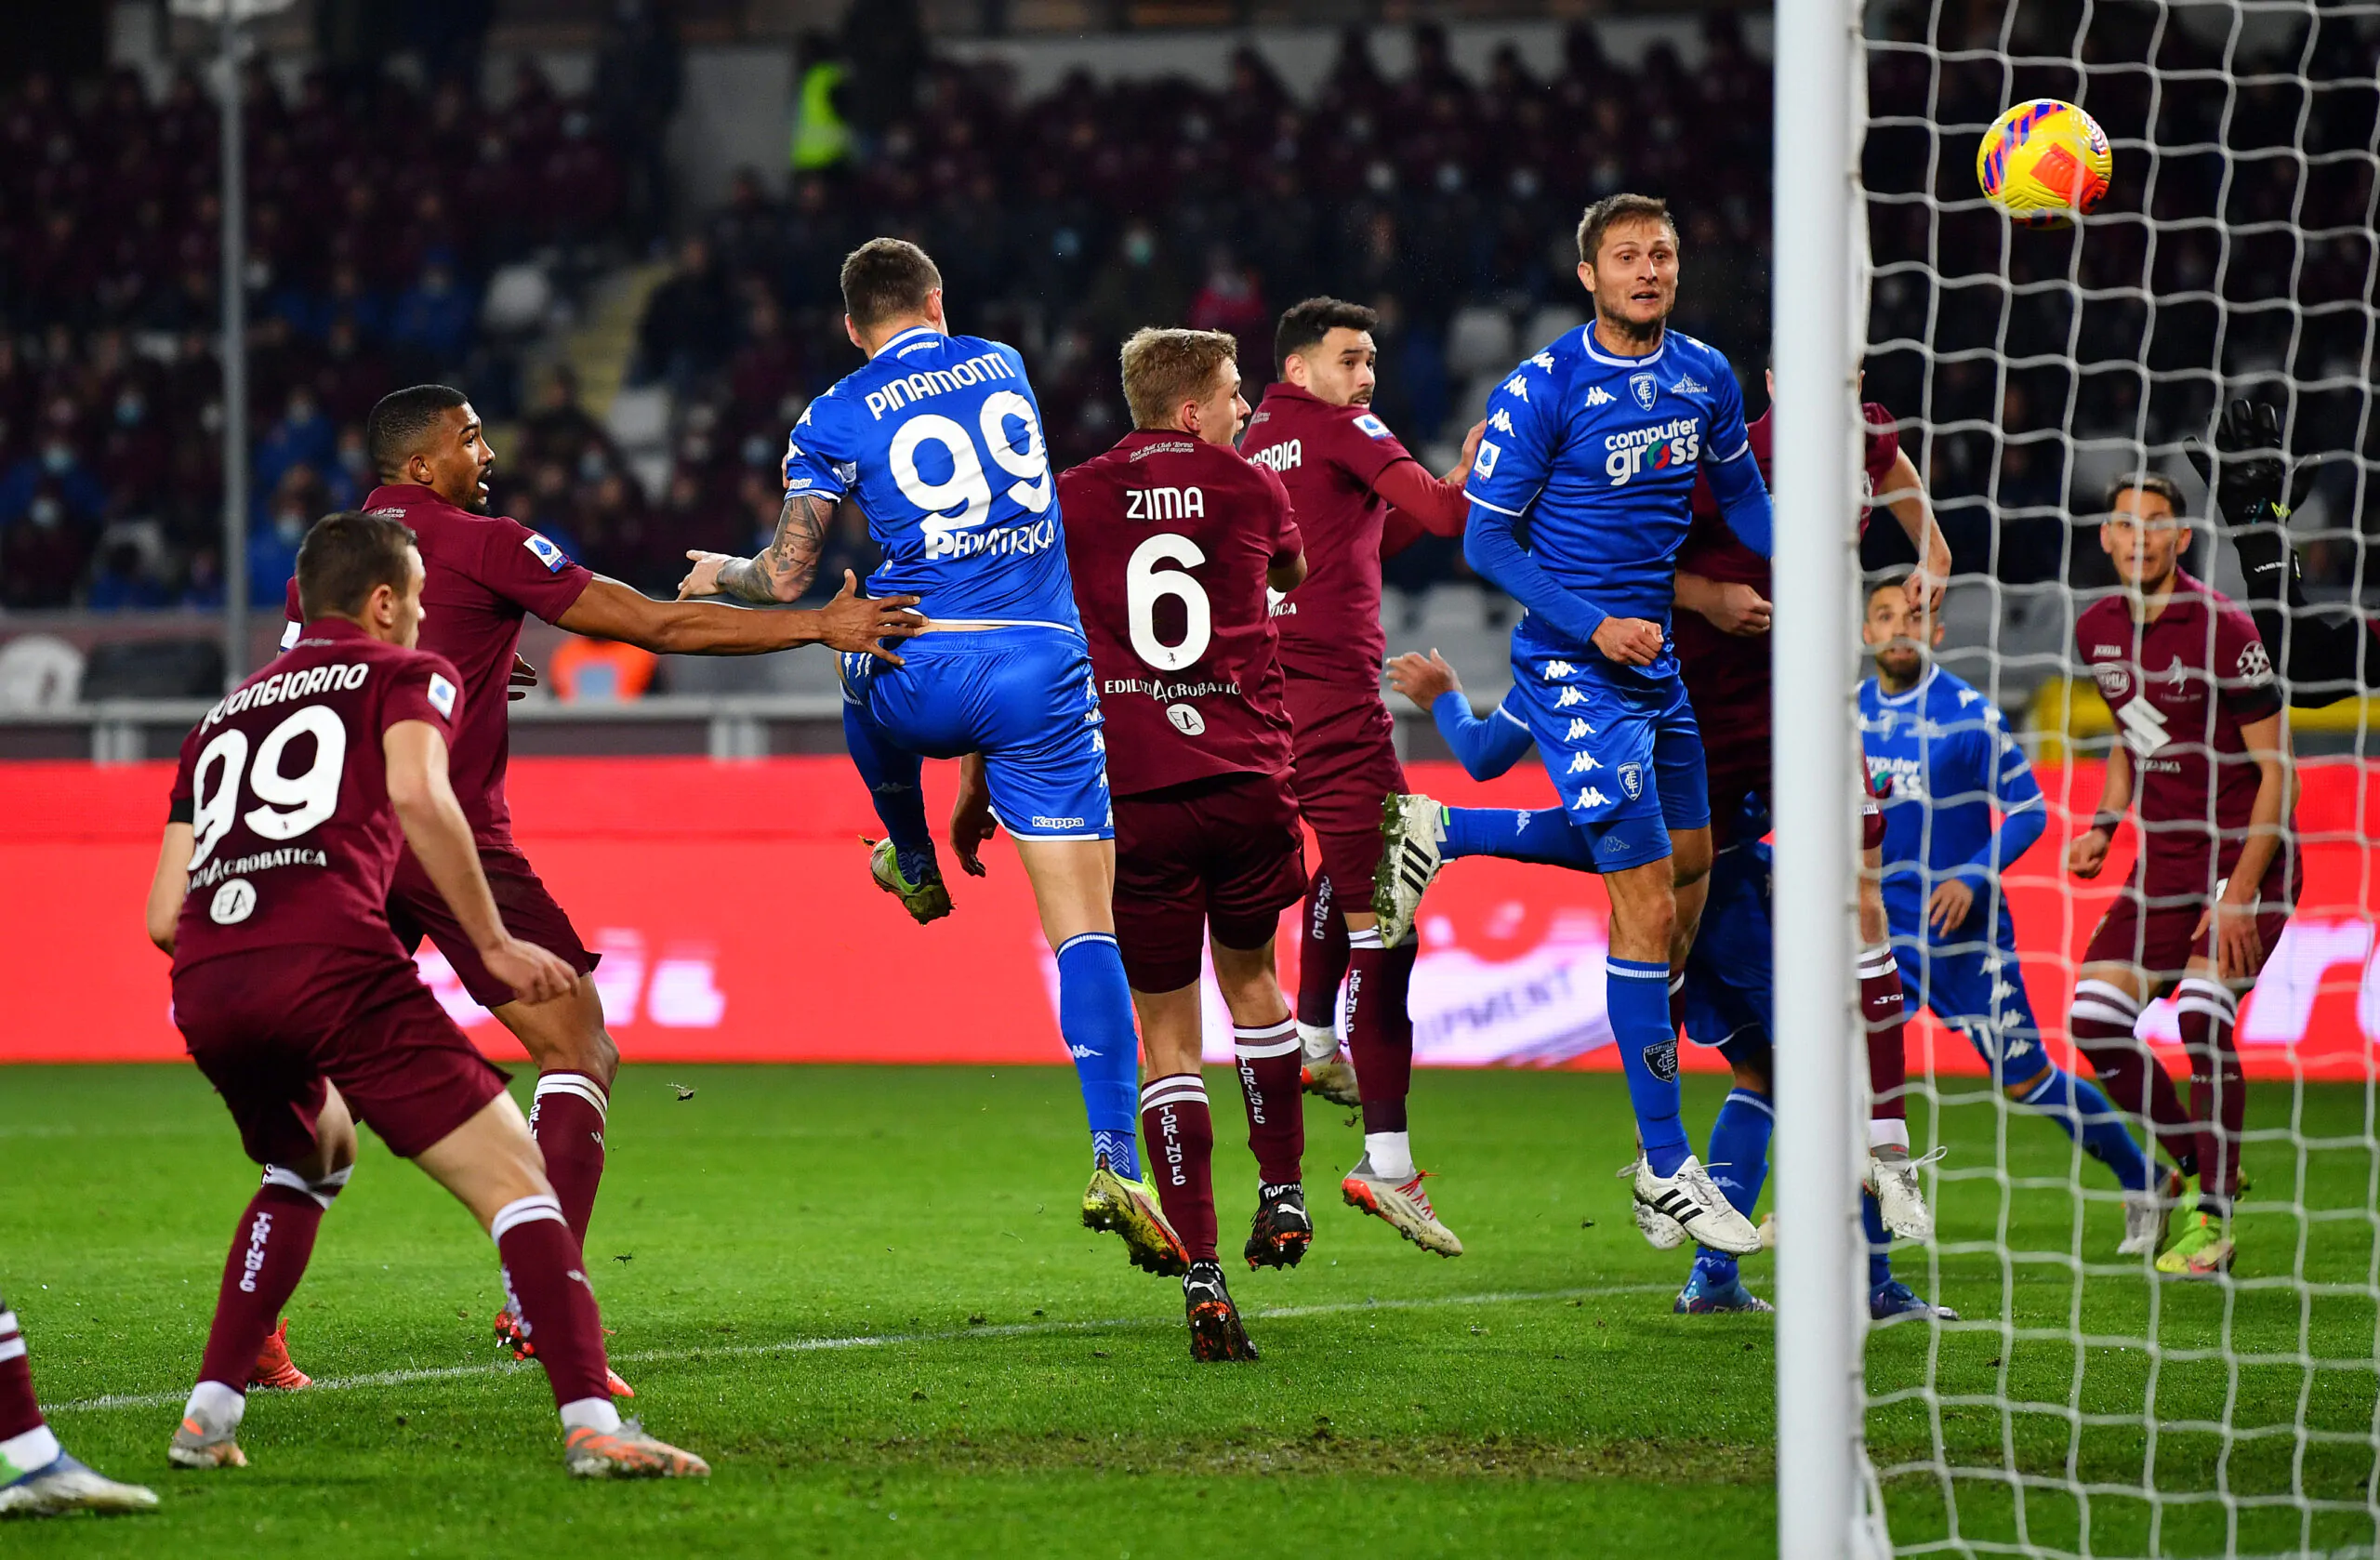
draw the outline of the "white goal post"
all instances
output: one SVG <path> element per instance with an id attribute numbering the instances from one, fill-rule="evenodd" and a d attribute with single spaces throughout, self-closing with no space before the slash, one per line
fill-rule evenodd
<path id="1" fill-rule="evenodd" d="M 1776 1255 L 1778 1553 L 1788 1560 L 1837 1560 L 1873 1552 L 1862 1516 L 1866 1485 L 1861 1354 L 1865 1315 L 1858 1195 L 1864 1064 L 1854 982 L 1858 758 L 1855 632 L 1857 560 L 1850 517 L 1858 500 L 1858 350 L 1867 284 L 1857 149 L 1864 126 L 1858 11 L 1851 0 L 1778 0 L 1776 31 L 1773 308 L 1775 376 L 1774 728 L 1779 735 L 1774 781 L 1775 1207 L 1781 1236 Z"/>

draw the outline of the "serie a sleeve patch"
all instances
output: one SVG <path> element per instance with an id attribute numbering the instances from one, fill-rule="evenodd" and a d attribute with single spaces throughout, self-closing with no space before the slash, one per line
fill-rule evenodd
<path id="1" fill-rule="evenodd" d="M 531 531 L 524 540 L 523 545 L 549 573 L 560 573 L 568 565 L 569 560 L 558 546 L 539 534 Z"/>

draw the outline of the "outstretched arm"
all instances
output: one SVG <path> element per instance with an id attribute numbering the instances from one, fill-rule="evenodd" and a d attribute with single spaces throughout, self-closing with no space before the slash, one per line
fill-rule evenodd
<path id="1" fill-rule="evenodd" d="M 858 596 L 856 579 L 846 570 L 843 589 L 823 609 L 756 611 L 712 602 L 654 600 L 616 580 L 597 575 L 556 623 L 573 633 L 634 644 L 656 654 L 755 654 L 821 642 L 841 652 L 866 651 L 900 666 L 902 659 L 881 641 L 909 638 L 925 627 L 925 620 L 909 610 L 919 599 L 907 595 L 873 599 Z"/>
<path id="2" fill-rule="evenodd" d="M 1507 773 L 1534 745 L 1527 728 L 1501 706 L 1484 719 L 1474 715 L 1451 665 L 1435 648 L 1426 654 L 1408 652 L 1387 662 L 1387 678 L 1398 693 L 1430 714 L 1442 735 L 1472 778 L 1485 781 Z"/>
<path id="3" fill-rule="evenodd" d="M 814 576 L 838 500 L 825 495 L 795 489 L 787 493 L 770 545 L 754 558 L 738 558 L 714 553 L 690 553 L 696 565 L 681 584 L 681 599 L 720 593 L 758 604 L 793 602 L 808 589 Z"/>

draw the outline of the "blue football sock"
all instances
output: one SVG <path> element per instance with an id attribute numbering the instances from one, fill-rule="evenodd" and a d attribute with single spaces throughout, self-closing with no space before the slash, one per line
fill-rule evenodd
<path id="1" fill-rule="evenodd" d="M 1618 1047 L 1646 1159 L 1655 1175 L 1669 1177 L 1691 1153 L 1680 1117 L 1681 1095 L 1677 1064 L 1677 1036 L 1669 1017 L 1669 970 L 1667 964 L 1606 958 L 1606 1002 L 1609 1021 Z"/>
<path id="2" fill-rule="evenodd" d="M 1892 1281 L 1893 1276 L 1888 1251 L 1892 1236 L 1883 1224 L 1879 1206 L 1874 1196 L 1862 1191 L 1862 1219 L 1869 1249 L 1869 1283 L 1871 1290 Z"/>
<path id="3" fill-rule="evenodd" d="M 2046 1077 L 2022 1098 L 2021 1103 L 2052 1118 L 2071 1137 L 2079 1137 L 2085 1153 L 2108 1166 L 2126 1191 L 2145 1191 L 2150 1183 L 2150 1169 L 2142 1152 L 2110 1102 L 2093 1082 L 2078 1078 L 2054 1064 Z"/>
<path id="4" fill-rule="evenodd" d="M 1056 952 L 1060 984 L 1059 1016 L 1062 1036 L 1075 1062 L 1096 1154 L 1105 1153 L 1110 1168 L 1128 1180 L 1140 1176 L 1136 1143 L 1138 1091 L 1138 1044 L 1129 988 L 1116 939 L 1111 933 L 1085 932 L 1068 939 Z"/>
<path id="5" fill-rule="evenodd" d="M 1596 867 L 1590 844 L 1561 808 L 1522 811 L 1505 809 L 1443 807 L 1446 838 L 1440 845 L 1442 858 L 1449 860 L 1469 856 L 1491 856 L 1593 872 Z"/>
<path id="6" fill-rule="evenodd" d="M 1774 1126 L 1773 1105 L 1768 1096 L 1739 1087 L 1728 1093 L 1713 1121 L 1706 1163 L 1714 1183 L 1727 1197 L 1731 1206 L 1750 1219 L 1768 1172 L 1767 1155 Z M 1733 1277 L 1739 1268 L 1736 1257 L 1705 1249 L 1698 1259 L 1717 1276 Z"/>
<path id="7" fill-rule="evenodd" d="M 853 705 L 843 705 L 843 722 L 849 752 L 894 848 L 902 874 L 914 884 L 940 873 L 931 826 L 926 817 L 921 783 L 921 757 L 887 743 Z"/>

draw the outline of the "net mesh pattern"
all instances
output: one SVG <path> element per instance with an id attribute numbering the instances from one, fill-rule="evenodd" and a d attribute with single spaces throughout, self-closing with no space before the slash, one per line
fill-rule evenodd
<path id="1" fill-rule="evenodd" d="M 1929 1176 L 1938 1238 L 1894 1249 L 1899 1276 L 1960 1316 L 1877 1326 L 1868 1334 L 1866 1436 L 1897 1553 L 2054 1555 L 2372 1553 L 2380 1525 L 2380 1125 L 2372 1056 L 2380 1024 L 2373 831 L 2380 789 L 2366 772 L 2373 711 L 2359 694 L 2283 717 L 2294 753 L 2297 902 L 2237 1021 L 2247 1104 L 2231 1273 L 2219 1279 L 2161 1278 L 2147 1258 L 2119 1256 L 2126 1198 L 2108 1163 L 2003 1087 L 2048 1060 L 2087 1081 L 2098 1071 L 2069 1041 L 2082 953 L 2148 837 L 2212 825 L 2203 821 L 2128 819 L 2096 880 L 2067 871 L 2066 850 L 2100 807 L 2103 767 L 2117 750 L 2136 777 L 2188 750 L 2225 767 L 2254 761 L 2191 731 L 2140 734 L 2110 712 L 2075 631 L 2084 611 L 2120 588 L 2097 528 L 2111 481 L 2147 471 L 2176 482 L 2195 527 L 2183 566 L 2246 605 L 2234 534 L 2215 522 L 2187 452 L 2235 397 L 2276 405 L 2292 452 L 2320 469 L 2289 523 L 2305 586 L 2292 634 L 2379 599 L 2380 426 L 2373 418 L 2380 183 L 2380 4 L 1911 3 L 1871 5 L 1863 25 L 1869 113 L 1861 172 L 1871 267 L 1865 400 L 1884 403 L 1926 481 L 1956 562 L 1939 664 L 1980 692 L 1970 714 L 1934 719 L 1927 742 L 2006 742 L 2034 766 L 2049 821 L 2043 839 L 1983 883 L 1971 932 L 1943 936 L 1895 922 L 1912 1015 L 1935 994 L 1937 1016 L 1911 1023 L 1911 1118 L 1918 1146 L 1950 1145 Z M 1973 166 L 1978 139 L 2003 109 L 2035 97 L 2079 103 L 2112 140 L 2113 183 L 2098 211 L 2068 230 L 2016 229 L 1981 197 Z M 2175 1081 L 2182 1111 L 2218 1116 L 2178 1040 L 2191 1018 L 2168 998 L 2145 1008 L 2139 1041 Z M 2334 688 L 2294 688 L 2285 646 L 2270 655 L 2285 694 L 2380 685 L 2380 642 L 2364 634 L 2363 662 Z M 2253 668 L 2209 667 L 2208 697 L 2226 697 Z M 2162 1167 L 2170 1146 L 2128 1115 L 2129 1135 Z M 1986 994 L 1953 1000 L 1954 974 L 1980 968 Z M 1992 964 L 2003 911 L 2023 958 Z M 2174 1211 L 2169 1242 L 2201 1206 L 2193 1187 Z M 2031 1026 L 1997 988 L 2013 982 L 2030 998 Z M 1871 527 L 1868 562 L 1899 544 Z M 2219 1045 L 2196 1058 L 2201 1074 L 2221 1074 Z"/>

